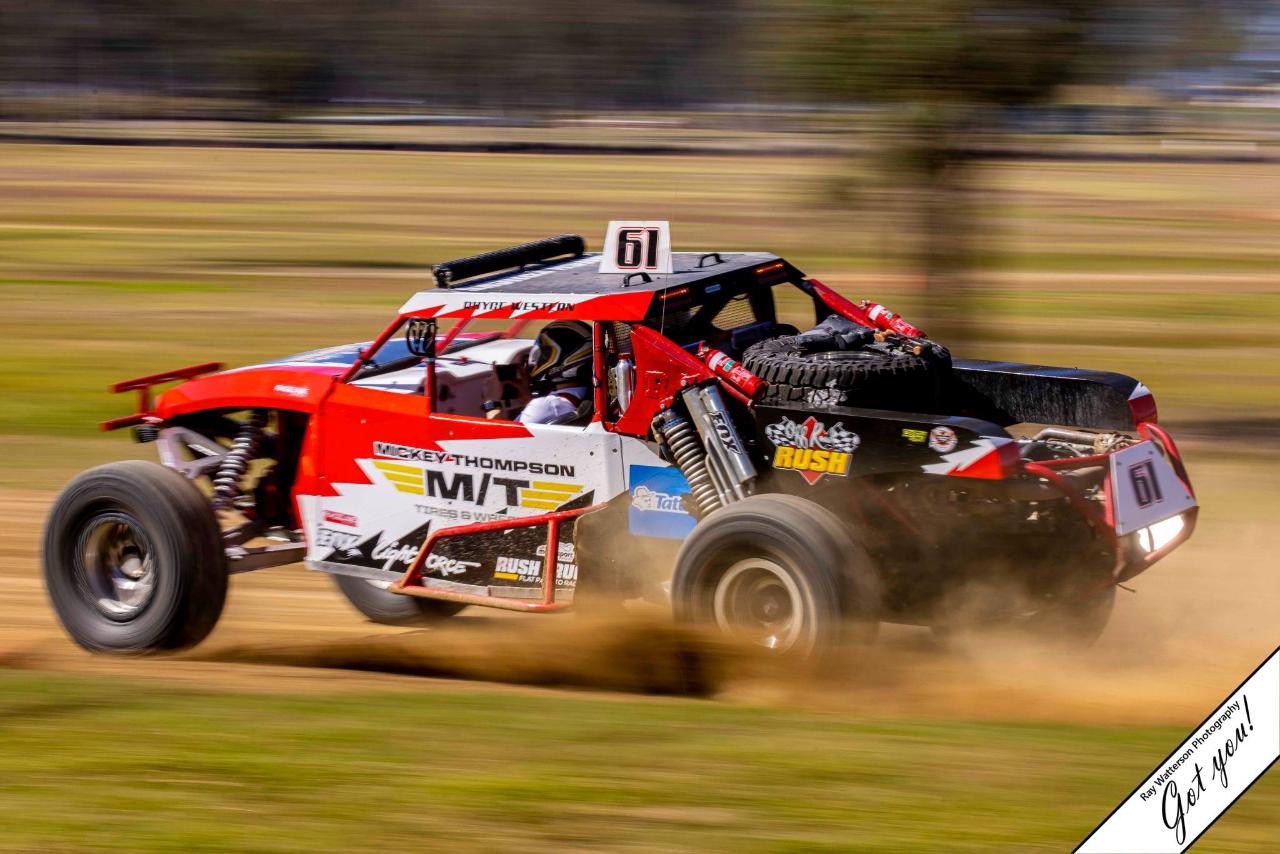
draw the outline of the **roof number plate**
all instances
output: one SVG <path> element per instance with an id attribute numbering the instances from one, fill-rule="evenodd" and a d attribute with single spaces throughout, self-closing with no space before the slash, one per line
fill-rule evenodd
<path id="1" fill-rule="evenodd" d="M 630 274 L 634 273 L 669 274 L 673 272 L 669 223 L 665 221 L 610 221 L 606 232 L 599 270 L 601 274 Z"/>
<path id="2" fill-rule="evenodd" d="M 1110 462 L 1116 533 L 1123 536 L 1177 515 L 1197 505 L 1195 500 L 1153 442 L 1147 441 L 1124 448 L 1111 456 Z"/>

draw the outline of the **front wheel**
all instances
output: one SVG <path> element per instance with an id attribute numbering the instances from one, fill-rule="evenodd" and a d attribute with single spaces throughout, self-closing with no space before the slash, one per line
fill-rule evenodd
<path id="1" fill-rule="evenodd" d="M 179 649 L 197 644 L 211 632 L 224 608 L 228 579 L 219 526 L 209 503 L 192 483 L 176 472 L 151 462 L 131 461 L 100 466 L 79 476 L 60 494 L 49 515 L 44 534 L 43 565 L 45 583 L 55 611 L 72 640 L 86 649 L 102 652 L 141 653 Z"/>
<path id="2" fill-rule="evenodd" d="M 678 557 L 671 593 L 678 621 L 713 625 L 731 637 L 800 659 L 822 659 L 848 635 L 867 639 L 874 634 L 879 603 L 878 582 L 869 557 L 831 512 L 809 501 L 786 495 L 762 495 L 745 499 L 708 515 L 688 537 Z"/>
<path id="3" fill-rule="evenodd" d="M 373 623 L 402 626 L 429 625 L 455 615 L 465 608 L 465 604 L 441 600 L 425 599 L 403 594 L 389 592 L 383 584 L 362 578 L 343 575 L 333 575 L 334 580 L 339 590 L 353 607 Z"/>

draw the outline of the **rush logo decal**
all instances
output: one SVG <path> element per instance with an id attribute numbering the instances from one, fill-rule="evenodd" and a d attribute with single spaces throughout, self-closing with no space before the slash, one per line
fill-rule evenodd
<path id="1" fill-rule="evenodd" d="M 860 445 L 860 437 L 837 422 L 829 428 L 812 416 L 800 424 L 784 417 L 781 421 L 765 426 L 765 436 L 776 447 L 772 462 L 773 468 L 797 471 L 811 486 L 828 473 L 843 477 L 848 476 L 851 454 Z"/>

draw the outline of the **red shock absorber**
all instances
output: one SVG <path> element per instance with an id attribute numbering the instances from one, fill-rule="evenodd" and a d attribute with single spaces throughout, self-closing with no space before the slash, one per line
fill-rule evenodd
<path id="1" fill-rule="evenodd" d="M 723 352 L 703 344 L 698 349 L 698 356 L 715 374 L 752 401 L 757 400 L 764 391 L 767 383 Z"/>

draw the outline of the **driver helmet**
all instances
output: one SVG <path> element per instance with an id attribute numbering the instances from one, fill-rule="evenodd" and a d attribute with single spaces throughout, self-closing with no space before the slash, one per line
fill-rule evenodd
<path id="1" fill-rule="evenodd" d="M 586 322 L 575 321 L 555 321 L 548 324 L 540 331 L 529 357 L 531 379 L 553 384 L 577 382 L 586 386 L 590 377 L 593 358 L 593 340 L 592 329 Z"/>

